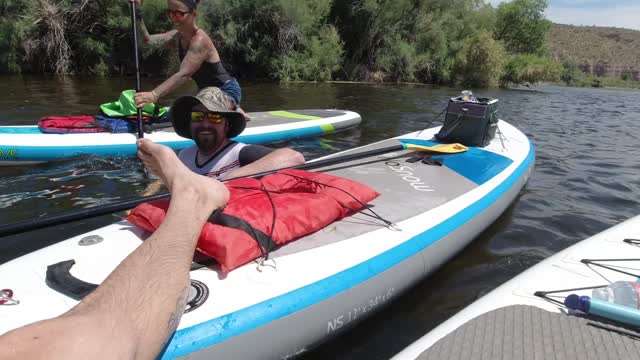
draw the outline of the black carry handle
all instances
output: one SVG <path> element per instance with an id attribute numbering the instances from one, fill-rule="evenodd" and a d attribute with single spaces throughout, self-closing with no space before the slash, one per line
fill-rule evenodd
<path id="1" fill-rule="evenodd" d="M 46 284 L 55 291 L 79 301 L 88 295 L 98 287 L 98 285 L 86 282 L 76 278 L 70 274 L 70 270 L 75 263 L 75 260 L 68 260 L 48 266 L 46 274 Z"/>
<path id="2" fill-rule="evenodd" d="M 443 126 L 441 129 L 435 136 L 438 140 L 443 140 L 450 135 L 457 126 L 462 122 L 462 118 L 465 116 L 468 111 L 468 109 L 463 107 L 462 109 L 461 107 L 461 112 L 455 120 L 446 128 Z"/>
<path id="3" fill-rule="evenodd" d="M 96 289 L 98 288 L 98 285 L 86 282 L 77 278 L 70 274 L 70 270 L 75 264 L 75 260 L 72 259 L 47 266 L 46 279 L 46 284 L 52 289 L 79 302 Z M 190 271 L 198 270 L 204 267 L 209 267 L 217 264 L 216 260 L 198 252 L 195 252 L 199 259 L 194 259 Z"/>

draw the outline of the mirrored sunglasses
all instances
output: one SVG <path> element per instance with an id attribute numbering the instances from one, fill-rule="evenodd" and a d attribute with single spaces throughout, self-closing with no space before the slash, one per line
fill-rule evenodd
<path id="1" fill-rule="evenodd" d="M 191 112 L 191 121 L 194 122 L 200 122 L 204 120 L 206 118 L 210 123 L 215 124 L 219 124 L 223 121 L 224 117 L 222 115 L 214 113 L 200 112 Z"/>

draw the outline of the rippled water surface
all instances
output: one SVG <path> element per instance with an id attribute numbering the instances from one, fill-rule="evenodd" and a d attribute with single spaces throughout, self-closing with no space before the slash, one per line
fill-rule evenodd
<path id="1" fill-rule="evenodd" d="M 305 359 L 386 359 L 474 300 L 542 259 L 640 212 L 640 91 L 629 90 L 540 87 L 535 90 L 482 90 L 475 93 L 500 99 L 500 117 L 512 123 L 530 136 L 536 146 L 536 167 L 534 175 L 515 203 L 493 224 L 468 247 L 434 275 L 375 315 L 343 335 L 306 355 Z M 368 143 L 423 128 L 446 106 L 448 97 L 457 94 L 460 89 L 405 85 L 381 86 L 358 84 L 249 84 L 244 87 L 244 108 L 249 111 L 313 108 L 341 108 L 359 112 L 364 119 L 361 127 L 321 138 L 294 141 L 276 145 L 295 147 L 310 158 Z M 0 225 L 108 203 L 137 195 L 149 181 L 136 159 L 81 158 L 69 161 L 30 166 L 0 168 Z M 4 77 L 0 83 L 0 125 L 33 124 L 40 116 L 94 114 L 101 103 L 115 100 L 122 89 L 134 86 L 131 80 L 102 80 L 71 78 L 64 80 Z M 112 222 L 120 216 L 116 214 L 58 227 L 0 239 L 0 263 L 40 247 Z M 178 93 L 190 93 L 194 88 L 184 88 Z M 143 85 L 155 82 L 144 80 Z"/>

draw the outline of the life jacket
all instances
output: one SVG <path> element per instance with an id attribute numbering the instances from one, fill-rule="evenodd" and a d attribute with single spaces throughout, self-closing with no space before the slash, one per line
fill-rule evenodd
<path id="1" fill-rule="evenodd" d="M 198 241 L 197 250 L 215 259 L 221 266 L 222 271 L 227 272 L 261 256 L 267 256 L 270 251 L 279 246 L 316 231 L 348 215 L 363 209 L 367 203 L 378 197 L 379 193 L 365 185 L 352 180 L 327 174 L 292 169 L 265 176 L 261 179 L 248 178 L 238 179 L 225 183 L 230 192 L 230 198 L 225 208 L 215 213 L 203 228 Z M 140 205 L 133 210 L 127 218 L 129 222 L 147 231 L 153 232 L 158 228 L 164 219 L 169 204 L 168 200 L 160 200 Z"/>
<path id="2" fill-rule="evenodd" d="M 104 132 L 105 130 L 98 124 L 93 116 L 73 116 L 69 117 L 53 116 L 42 117 L 38 124 L 40 131 L 44 133 L 55 133 L 59 134 L 70 133 L 87 133 Z"/>
<path id="3" fill-rule="evenodd" d="M 112 118 L 101 115 L 94 116 L 73 116 L 69 117 L 53 116 L 44 117 L 39 121 L 38 126 L 41 132 L 46 133 L 62 134 L 73 133 L 95 133 L 99 132 L 122 133 L 137 133 L 137 118 Z M 147 117 L 143 117 L 145 130 L 150 129 L 149 121 L 151 118 Z"/>

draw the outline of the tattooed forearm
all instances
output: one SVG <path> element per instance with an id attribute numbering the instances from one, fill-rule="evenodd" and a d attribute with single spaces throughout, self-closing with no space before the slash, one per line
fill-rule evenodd
<path id="1" fill-rule="evenodd" d="M 170 92 L 190 80 L 193 75 L 202 65 L 202 64 L 206 59 L 209 49 L 196 43 L 191 45 L 180 66 L 180 70 L 154 89 L 154 90 L 160 97 Z"/>
<path id="2" fill-rule="evenodd" d="M 150 34 L 145 25 L 143 20 L 139 20 L 138 25 L 138 29 L 144 44 L 153 47 L 169 46 L 168 45 L 173 38 L 175 34 L 175 30 L 164 33 L 158 34 Z"/>
<path id="3" fill-rule="evenodd" d="M 175 311 L 171 313 L 168 321 L 167 328 L 169 334 L 172 334 L 176 330 L 180 320 L 185 310 L 189 293 L 190 286 L 186 286 L 182 291 L 177 301 L 176 307 Z"/>
<path id="4" fill-rule="evenodd" d="M 164 45 L 173 38 L 169 35 L 167 34 L 163 34 L 149 35 L 145 38 L 145 43 L 154 47 L 159 47 Z"/>

